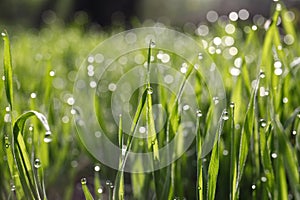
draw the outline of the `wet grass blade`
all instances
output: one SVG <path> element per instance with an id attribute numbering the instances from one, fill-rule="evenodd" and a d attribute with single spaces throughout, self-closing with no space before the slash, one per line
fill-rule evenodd
<path id="1" fill-rule="evenodd" d="M 8 34 L 5 30 L 1 34 L 4 41 L 4 57 L 3 61 L 4 67 L 5 85 L 6 96 L 9 104 L 11 108 L 12 111 L 13 109 L 13 79 L 12 64 L 12 60 L 10 46 L 10 42 Z"/>
<path id="2" fill-rule="evenodd" d="M 219 157 L 220 146 L 219 144 L 222 131 L 223 131 L 224 121 L 221 116 L 220 120 L 219 121 L 219 126 L 217 132 L 217 133 L 215 136 L 214 146 L 212 150 L 209 166 L 208 171 L 208 185 L 207 198 L 208 200 L 212 200 L 215 199 L 216 190 L 217 182 L 218 177 L 220 160 Z M 223 115 L 225 111 L 223 111 L 222 115 Z"/>
<path id="3" fill-rule="evenodd" d="M 196 139 L 197 157 L 197 182 L 196 186 L 197 190 L 197 199 L 199 200 L 203 200 L 203 178 L 202 163 L 201 152 L 202 142 L 200 124 L 200 117 L 198 117 L 197 120 L 197 129 L 196 127 L 197 132 Z"/>
<path id="4" fill-rule="evenodd" d="M 231 167 L 230 174 L 230 199 L 235 199 L 236 191 L 237 177 L 237 137 L 235 134 L 235 130 L 234 111 L 234 107 L 235 107 L 234 103 L 231 103 L 230 106 L 230 111 L 231 115 L 230 120 L 230 126 L 231 132 L 230 139 L 231 137 L 230 143 L 231 147 L 230 148 L 230 159 L 231 157 L 230 164 L 230 169 Z"/>
<path id="5" fill-rule="evenodd" d="M 82 189 L 84 193 L 85 199 L 88 200 L 94 200 L 94 199 L 88 188 L 86 184 L 87 184 L 86 178 L 82 178 L 81 181 Z"/>
<path id="6" fill-rule="evenodd" d="M 117 175 L 115 180 L 114 195 L 113 193 L 114 199 L 120 200 L 123 200 L 124 198 L 124 172 L 122 168 L 123 162 L 123 152 L 122 154 L 123 148 L 123 138 L 122 121 L 122 117 L 120 114 L 119 119 L 119 126 L 118 135 L 119 147 L 121 151 L 120 153 L 119 164 L 119 169 L 117 173 Z"/>
<path id="7" fill-rule="evenodd" d="M 18 117 L 13 127 L 14 142 L 13 145 L 15 159 L 18 169 L 19 174 L 20 172 L 20 179 L 25 192 L 28 195 L 34 195 L 32 196 L 36 199 L 46 198 L 41 194 L 40 193 L 39 188 L 35 186 L 34 181 L 34 177 L 32 166 L 30 159 L 30 157 L 26 149 L 26 146 L 22 135 L 24 131 L 25 122 L 31 117 L 34 116 L 41 122 L 46 131 L 46 133 L 51 134 L 50 130 L 49 125 L 45 116 L 38 112 L 34 111 L 28 111 Z M 43 183 L 39 183 L 40 186 Z"/>
<path id="8" fill-rule="evenodd" d="M 237 179 L 236 190 L 235 188 L 236 193 L 235 197 L 238 198 L 239 190 L 240 183 L 242 178 L 244 168 L 248 154 L 249 150 L 250 140 L 252 136 L 254 126 L 255 108 L 255 97 L 256 99 L 259 84 L 260 76 L 257 77 L 255 87 L 252 92 L 249 104 L 247 110 L 244 122 L 242 129 L 240 141 L 239 155 L 238 166 Z"/>

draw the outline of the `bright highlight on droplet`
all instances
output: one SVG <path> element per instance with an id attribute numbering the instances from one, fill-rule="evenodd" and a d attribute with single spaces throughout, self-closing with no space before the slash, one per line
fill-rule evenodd
<path id="1" fill-rule="evenodd" d="M 37 97 L 36 93 L 31 93 L 30 97 L 33 99 L 35 99 Z"/>
<path id="2" fill-rule="evenodd" d="M 235 12 L 231 12 L 229 15 L 229 19 L 232 21 L 237 21 L 238 19 L 238 14 Z"/>
<path id="3" fill-rule="evenodd" d="M 221 45 L 222 41 L 220 37 L 216 37 L 213 39 L 213 43 L 217 46 Z"/>
<path id="4" fill-rule="evenodd" d="M 94 171 L 99 172 L 100 171 L 100 167 L 101 166 L 97 165 L 94 167 Z"/>
<path id="5" fill-rule="evenodd" d="M 50 71 L 49 74 L 51 77 L 55 76 L 55 72 L 54 71 Z"/>

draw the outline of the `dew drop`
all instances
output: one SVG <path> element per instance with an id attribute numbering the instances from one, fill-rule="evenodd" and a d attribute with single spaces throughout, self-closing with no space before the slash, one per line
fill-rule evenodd
<path id="1" fill-rule="evenodd" d="M 148 87 L 147 90 L 148 95 L 149 94 L 153 94 L 153 90 L 152 87 Z"/>
<path id="2" fill-rule="evenodd" d="M 284 104 L 288 103 L 288 98 L 286 97 L 284 97 L 282 101 Z"/>
<path id="3" fill-rule="evenodd" d="M 201 190 L 201 188 L 202 187 L 198 186 L 198 190 Z"/>
<path id="4" fill-rule="evenodd" d="M 4 37 L 7 35 L 5 34 L 7 33 L 3 32 L 0 34 Z"/>
<path id="5" fill-rule="evenodd" d="M 277 158 L 277 154 L 276 153 L 272 153 L 271 156 L 273 159 Z"/>
<path id="6" fill-rule="evenodd" d="M 8 148 L 10 147 L 10 142 L 7 140 L 9 140 L 8 136 L 6 136 L 4 137 L 5 143 L 5 147 Z"/>
<path id="7" fill-rule="evenodd" d="M 35 159 L 34 164 L 35 169 L 36 168 L 40 168 L 41 167 L 41 163 L 39 159 Z"/>
<path id="8" fill-rule="evenodd" d="M 219 98 L 217 97 L 213 97 L 213 101 L 215 105 L 219 103 Z"/>
<path id="9" fill-rule="evenodd" d="M 53 140 L 52 139 L 51 133 L 52 135 L 51 131 L 47 131 L 45 134 L 44 139 L 44 141 L 45 143 L 49 143 Z"/>
<path id="10" fill-rule="evenodd" d="M 201 110 L 197 110 L 196 113 L 197 118 L 198 117 L 202 117 L 202 115 L 203 115 Z"/>
<path id="11" fill-rule="evenodd" d="M 267 180 L 267 178 L 263 176 L 262 178 L 261 176 L 261 181 L 264 182 L 268 181 Z"/>
<path id="12" fill-rule="evenodd" d="M 97 172 L 99 172 L 101 168 L 99 165 L 95 165 L 94 167 L 94 171 Z"/>
<path id="13" fill-rule="evenodd" d="M 106 185 L 108 186 L 112 184 L 110 180 L 106 180 Z"/>
<path id="14" fill-rule="evenodd" d="M 190 106 L 187 104 L 185 105 L 181 108 L 185 111 L 189 110 Z"/>
<path id="15" fill-rule="evenodd" d="M 293 134 L 294 136 L 297 134 L 296 130 L 293 130 L 292 132 L 292 136 Z"/>
<path id="16" fill-rule="evenodd" d="M 262 70 L 259 75 L 261 79 L 262 77 L 262 79 L 265 78 L 265 74 Z"/>
<path id="17" fill-rule="evenodd" d="M 229 119 L 229 113 L 226 111 L 224 111 L 222 115 L 222 119 L 226 121 L 227 120 Z"/>
<path id="18" fill-rule="evenodd" d="M 16 186 L 12 184 L 11 187 L 11 191 L 14 192 L 16 190 Z"/>
<path id="19" fill-rule="evenodd" d="M 230 103 L 230 108 L 234 108 L 235 107 L 235 103 L 233 102 Z"/>
<path id="20" fill-rule="evenodd" d="M 49 74 L 51 77 L 55 76 L 55 72 L 54 71 L 50 71 Z"/>
<path id="21" fill-rule="evenodd" d="M 198 59 L 201 60 L 203 59 L 203 54 L 201 53 L 198 54 Z"/>
<path id="22" fill-rule="evenodd" d="M 265 120 L 264 119 L 260 119 L 259 123 L 262 128 L 266 127 L 267 124 Z"/>
<path id="23" fill-rule="evenodd" d="M 300 120 L 300 113 L 298 113 L 297 116 Z"/>
<path id="24" fill-rule="evenodd" d="M 81 184 L 84 185 L 88 184 L 87 183 L 87 182 L 86 178 L 82 178 L 81 180 Z"/>
<path id="25" fill-rule="evenodd" d="M 282 7 L 280 3 L 277 3 L 276 6 L 276 11 L 281 11 L 282 9 Z"/>
<path id="26" fill-rule="evenodd" d="M 98 188 L 97 192 L 100 194 L 104 193 L 103 192 L 103 190 L 100 186 L 100 188 Z"/>
<path id="27" fill-rule="evenodd" d="M 256 189 L 256 185 L 253 184 L 251 187 L 253 191 L 254 190 Z"/>
<path id="28" fill-rule="evenodd" d="M 225 149 L 223 151 L 223 155 L 226 156 L 229 154 L 229 151 Z"/>

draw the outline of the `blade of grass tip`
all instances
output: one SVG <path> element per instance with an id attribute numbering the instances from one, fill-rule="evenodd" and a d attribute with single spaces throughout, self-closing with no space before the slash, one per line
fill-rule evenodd
<path id="1" fill-rule="evenodd" d="M 230 122 L 230 128 L 231 132 L 230 139 L 231 137 L 230 146 L 231 144 L 230 153 L 230 176 L 230 199 L 235 199 L 236 191 L 237 175 L 237 147 L 236 149 L 237 143 L 237 138 L 235 134 L 235 128 L 234 113 L 235 105 L 232 101 L 230 104 L 230 115 L 231 113 Z"/>
<path id="2" fill-rule="evenodd" d="M 89 190 L 87 186 L 87 182 L 86 178 L 82 178 L 81 181 L 82 189 L 84 193 L 85 199 L 88 200 L 94 200 L 94 199 Z"/>
<path id="3" fill-rule="evenodd" d="M 10 46 L 10 42 L 8 34 L 6 30 L 4 30 L 1 34 L 2 37 L 4 41 L 4 58 L 3 60 L 4 68 L 5 86 L 6 96 L 11 109 L 10 109 L 12 112 L 13 108 L 13 89 L 12 66 L 12 62 Z M 13 120 L 12 121 L 13 123 Z"/>
<path id="4" fill-rule="evenodd" d="M 34 180 L 33 176 L 34 176 L 32 169 L 30 160 L 22 134 L 24 133 L 24 128 L 26 120 L 33 116 L 37 117 L 44 127 L 46 131 L 46 135 L 51 135 L 49 125 L 45 116 L 38 112 L 34 111 L 27 111 L 17 118 L 16 122 L 14 123 L 13 130 L 14 139 L 13 140 L 13 145 L 12 145 L 16 163 L 20 174 L 20 179 L 22 183 L 22 185 L 25 189 L 26 190 L 30 189 L 29 192 L 33 195 L 35 199 L 40 199 L 41 197 L 40 196 L 39 189 L 35 186 L 33 182 Z"/>
<path id="5" fill-rule="evenodd" d="M 218 128 L 216 136 L 215 134 L 214 146 L 212 150 L 211 157 L 208 170 L 208 183 L 207 187 L 208 189 L 207 194 L 207 198 L 208 200 L 212 200 L 215 199 L 215 195 L 216 191 L 217 181 L 219 170 L 219 161 L 220 163 L 219 154 L 219 142 L 223 128 L 225 119 L 223 117 L 227 111 L 224 110 L 221 117 L 219 121 L 219 126 Z"/>
<path id="6" fill-rule="evenodd" d="M 246 113 L 246 114 L 244 122 L 242 129 L 240 140 L 239 154 L 238 167 L 237 181 L 235 192 L 236 190 L 236 196 L 235 194 L 236 199 L 238 199 L 239 189 L 239 184 L 240 184 L 243 173 L 244 168 L 248 154 L 249 151 L 250 139 L 252 137 L 255 112 L 255 105 L 256 103 L 255 98 L 256 98 L 261 74 L 261 72 L 256 80 L 256 84 L 255 87 L 252 92 Z"/>
<path id="7" fill-rule="evenodd" d="M 115 185 L 113 193 L 113 199 L 122 200 L 124 199 L 124 171 L 122 167 L 123 165 L 123 138 L 122 121 L 122 117 L 120 114 L 119 119 L 119 126 L 118 135 L 119 147 L 121 151 L 120 153 L 119 164 L 119 169 L 117 173 L 117 175 L 115 181 Z"/>

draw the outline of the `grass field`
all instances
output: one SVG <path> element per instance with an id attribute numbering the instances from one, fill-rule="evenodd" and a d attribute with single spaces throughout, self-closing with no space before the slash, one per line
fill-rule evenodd
<path id="1" fill-rule="evenodd" d="M 20 30 L 8 29 L 1 34 L 2 38 L 0 56 L 4 60 L 0 71 L 3 76 L 0 88 L 2 95 L 1 101 L 0 124 L 1 149 L 0 154 L 0 199 L 197 199 L 300 199 L 299 165 L 300 153 L 300 67 L 299 14 L 295 11 L 289 11 L 280 2 L 273 5 L 272 20 L 257 15 L 253 20 L 236 19 L 235 14 L 219 18 L 214 22 L 197 25 L 187 24 L 183 31 L 195 39 L 215 64 L 221 73 L 226 93 L 227 106 L 220 117 L 215 143 L 211 152 L 206 157 L 201 157 L 201 147 L 208 132 L 216 99 L 212 97 L 206 99 L 202 97 L 208 94 L 200 73 L 193 79 L 197 101 L 201 110 L 197 110 L 196 137 L 192 144 L 180 158 L 168 166 L 153 172 L 136 174 L 126 173 L 100 164 L 83 146 L 77 134 L 73 119 L 73 87 L 79 67 L 93 48 L 113 34 L 122 31 L 117 29 L 108 33 L 92 30 L 84 30 L 77 24 L 64 29 L 58 24 L 45 27 L 40 30 Z M 133 124 L 129 124 L 133 133 L 142 119 L 149 131 L 155 132 L 156 123 L 154 123 L 152 101 L 164 105 L 168 122 L 162 125 L 161 131 L 148 140 L 136 139 L 125 135 L 122 130 L 122 125 L 112 128 L 112 141 L 121 147 L 125 144 L 134 151 L 152 152 L 154 158 L 159 162 L 158 150 L 181 132 L 181 108 L 174 95 L 168 96 L 159 85 L 151 85 L 148 77 L 146 88 L 139 88 L 132 97 L 132 108 Z M 159 46 L 150 47 L 143 52 L 145 62 L 151 63 L 162 62 L 157 56 Z M 108 125 L 113 116 L 104 118 L 99 110 L 99 123 Z M 175 68 L 182 60 L 177 60 L 176 55 L 169 54 Z M 99 100 L 99 108 L 109 104 L 104 100 Z M 183 148 L 183 139 L 178 141 L 177 148 Z M 128 62 L 127 66 L 128 70 L 137 63 Z M 187 66 L 188 70 L 185 76 L 189 76 L 191 66 Z M 169 102 L 174 102 L 175 107 L 170 107 Z M 119 124 L 125 121 L 121 116 Z"/>

